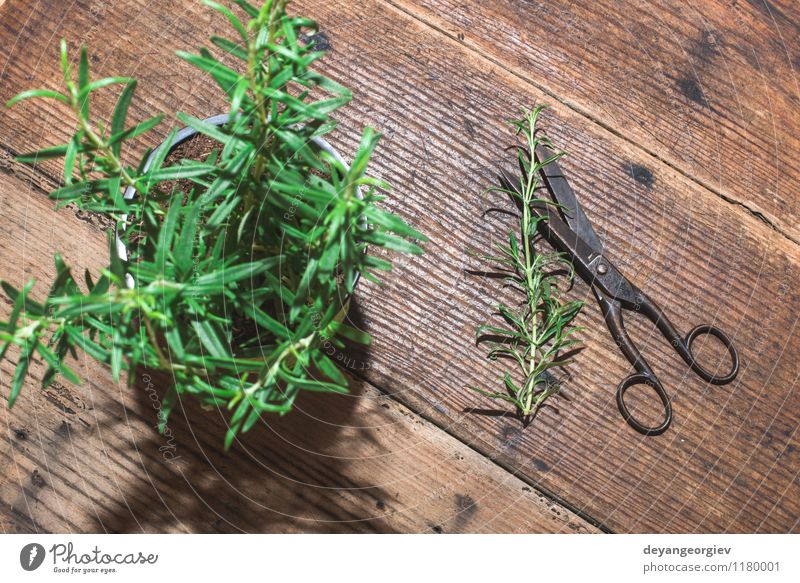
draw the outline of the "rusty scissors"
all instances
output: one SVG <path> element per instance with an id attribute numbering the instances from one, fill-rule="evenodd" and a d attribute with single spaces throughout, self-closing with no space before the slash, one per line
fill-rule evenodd
<path id="1" fill-rule="evenodd" d="M 703 379 L 715 385 L 726 385 L 737 376 L 739 365 L 738 354 L 729 336 L 716 326 L 705 324 L 697 326 L 684 336 L 678 333 L 665 314 L 650 298 L 623 275 L 606 256 L 603 245 L 583 211 L 556 160 L 557 156 L 546 146 L 538 145 L 534 153 L 537 163 L 545 165 L 540 169 L 541 181 L 555 205 L 537 201 L 531 205 L 533 211 L 546 219 L 539 223 L 543 236 L 558 250 L 566 254 L 578 274 L 590 287 L 599 304 L 612 337 L 634 369 L 633 373 L 623 379 L 617 387 L 616 400 L 620 413 L 630 426 L 644 435 L 660 435 L 670 426 L 672 419 L 672 408 L 670 400 L 661 383 L 626 331 L 623 319 L 623 311 L 634 311 L 645 315 L 656 327 L 690 368 Z M 658 426 L 649 426 L 635 419 L 625 403 L 625 392 L 634 385 L 647 385 L 655 391 L 663 405 L 664 419 Z M 710 371 L 697 362 L 692 351 L 693 342 L 701 335 L 712 335 L 722 342 L 730 355 L 731 368 L 724 376 Z M 516 180 L 505 170 L 501 170 L 500 180 L 504 188 L 519 191 Z M 525 155 L 530 161 L 530 153 L 524 150 Z"/>

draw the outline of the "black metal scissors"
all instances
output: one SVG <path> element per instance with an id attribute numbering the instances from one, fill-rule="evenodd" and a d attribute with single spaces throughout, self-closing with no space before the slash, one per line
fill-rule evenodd
<path id="1" fill-rule="evenodd" d="M 655 374 L 628 335 L 623 320 L 623 310 L 641 313 L 651 320 L 691 369 L 703 379 L 715 385 L 730 383 L 737 375 L 739 367 L 738 354 L 730 338 L 718 327 L 706 324 L 693 328 L 685 337 L 678 333 L 661 309 L 615 267 L 606 256 L 601 242 L 583 211 L 550 149 L 540 144 L 535 151 L 536 161 L 541 164 L 549 161 L 540 170 L 542 182 L 555 205 L 540 202 L 532 204 L 532 211 L 547 219 L 539 223 L 544 237 L 557 249 L 567 254 L 575 270 L 591 288 L 599 304 L 612 337 L 636 371 L 620 381 L 616 393 L 616 401 L 621 414 L 631 427 L 646 435 L 659 435 L 668 428 L 672 420 L 672 409 L 669 397 Z M 624 400 L 626 391 L 632 386 L 642 384 L 651 387 L 659 397 L 664 409 L 664 420 L 658 426 L 648 426 L 636 420 L 630 412 Z M 699 364 L 692 353 L 692 345 L 696 338 L 704 334 L 714 335 L 727 349 L 731 359 L 731 370 L 725 375 L 714 374 Z M 500 177 L 504 188 L 518 190 L 515 179 L 503 169 Z"/>

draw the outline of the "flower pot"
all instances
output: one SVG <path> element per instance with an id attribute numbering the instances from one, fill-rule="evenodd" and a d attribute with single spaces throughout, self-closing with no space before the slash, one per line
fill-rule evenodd
<path id="1" fill-rule="evenodd" d="M 199 134 L 195 129 L 187 127 L 177 132 L 171 144 L 167 145 L 166 141 L 152 151 L 145 163 L 144 170 L 149 169 L 152 161 L 162 148 L 166 147 L 171 151 L 176 147 Z M 328 153 L 347 169 L 348 165 L 343 158 L 327 141 L 320 137 L 315 137 L 311 140 L 319 149 Z M 128 257 L 127 249 L 119 237 L 119 233 L 115 232 L 116 247 L 118 255 L 123 261 L 127 261 Z M 225 125 L 229 119 L 229 114 L 220 114 L 203 120 L 207 123 L 219 126 Z M 124 192 L 123 197 L 128 200 L 135 198 L 136 190 L 129 186 Z M 134 280 L 130 274 L 126 274 L 126 283 L 129 288 L 134 288 Z M 357 285 L 360 278 L 360 273 L 356 273 L 353 289 Z M 359 198 L 363 198 L 363 193 L 360 186 L 356 193 Z M 346 298 L 343 304 L 346 308 L 350 298 Z M 122 217 L 127 220 L 127 215 Z"/>
<path id="2" fill-rule="evenodd" d="M 192 128 L 186 127 L 177 132 L 171 144 L 163 143 L 151 152 L 144 165 L 144 170 L 148 169 L 152 161 L 162 148 L 168 147 L 170 152 L 178 146 L 196 136 L 199 132 Z M 325 140 L 319 137 L 315 137 L 311 140 L 319 149 L 328 153 L 346 168 L 350 167 L 338 152 Z M 334 319 L 341 324 L 345 320 L 350 304 L 351 295 L 348 294 L 341 298 L 341 309 Z M 128 261 L 128 249 L 120 238 L 119 232 L 115 231 L 116 250 L 121 260 Z M 204 122 L 220 126 L 225 125 L 229 119 L 228 113 L 205 118 Z M 136 196 L 137 191 L 129 185 L 124 192 L 123 197 L 129 200 Z M 136 285 L 131 273 L 126 273 L 126 286 L 131 289 Z M 360 273 L 356 272 L 353 284 L 354 290 L 360 279 Z M 363 199 L 364 194 L 360 186 L 356 192 L 356 196 Z M 367 223 L 364 216 L 362 225 Z M 127 216 L 123 214 L 123 220 L 127 220 Z"/>

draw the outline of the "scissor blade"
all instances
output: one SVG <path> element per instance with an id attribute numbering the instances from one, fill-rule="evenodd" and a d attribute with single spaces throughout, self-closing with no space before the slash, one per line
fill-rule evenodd
<path id="1" fill-rule="evenodd" d="M 603 246 L 577 200 L 575 195 L 556 160 L 546 165 L 541 171 L 544 183 L 555 202 L 562 206 L 561 213 L 570 228 L 598 254 L 603 254 Z M 547 161 L 556 154 L 548 147 L 539 145 L 536 149 L 535 155 L 538 162 Z"/>
<path id="2" fill-rule="evenodd" d="M 553 205 L 535 201 L 530 207 L 533 212 L 547 219 L 543 225 L 547 237 L 553 245 L 561 251 L 568 253 L 572 258 L 572 262 L 576 267 L 587 266 L 601 253 L 596 251 L 589 242 L 583 240 L 573 229 L 569 224 L 564 221 L 559 213 L 555 212 Z M 515 177 L 502 167 L 499 172 L 500 184 L 504 189 L 520 193 L 520 187 Z"/>
<path id="3" fill-rule="evenodd" d="M 601 295 L 610 300 L 619 300 L 634 305 L 640 296 L 636 288 L 603 256 L 602 246 L 579 206 L 572 207 L 576 216 L 571 220 L 573 224 L 578 225 L 578 215 L 582 218 L 594 243 L 584 239 L 571 224 L 562 219 L 561 213 L 553 213 L 553 205 L 542 202 L 533 202 L 530 207 L 533 212 L 547 219 L 538 225 L 547 240 L 558 250 L 567 254 L 573 266 L 582 279 L 594 289 L 600 301 Z M 520 193 L 519 186 L 515 177 L 504 169 L 500 169 L 500 183 L 504 189 Z M 548 160 L 549 156 L 541 159 Z"/>

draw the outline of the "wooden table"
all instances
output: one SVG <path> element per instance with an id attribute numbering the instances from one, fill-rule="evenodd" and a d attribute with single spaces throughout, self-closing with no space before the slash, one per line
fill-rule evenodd
<path id="1" fill-rule="evenodd" d="M 343 152 L 352 152 L 361 127 L 369 123 L 385 134 L 373 171 L 396 187 L 387 205 L 431 237 L 424 257 L 400 260 L 384 287 L 361 285 L 353 315 L 375 338 L 370 350 L 347 355 L 354 386 L 350 397 L 306 396 L 292 415 L 260 425 L 227 454 L 220 451 L 226 421 L 186 401 L 164 437 L 155 431 L 155 405 L 167 382 L 154 376 L 116 385 L 106 370 L 85 361 L 82 386 L 58 384 L 43 392 L 31 381 L 13 410 L 1 407 L 0 524 L 4 532 L 233 532 L 351 531 L 384 532 L 783 532 L 800 530 L 798 351 L 797 317 L 800 310 L 800 107 L 800 5 L 790 0 L 703 0 L 693 3 L 622 1 L 307 0 L 294 7 L 318 20 L 329 52 L 323 70 L 356 93 L 334 141 Z M 484 192 L 511 136 L 504 121 L 525 105 L 551 103 L 544 123 L 551 137 L 571 154 L 563 164 L 612 257 L 685 329 L 709 320 L 731 332 L 742 359 L 741 373 L 733 384 L 714 388 L 692 375 L 647 324 L 631 325 L 673 400 L 676 421 L 666 434 L 648 438 L 635 433 L 619 418 L 612 392 L 629 367 L 614 346 L 585 284 L 577 283 L 574 292 L 590 301 L 580 317 L 584 346 L 563 392 L 526 429 L 512 418 L 466 412 L 495 406 L 466 388 L 470 384 L 495 386 L 502 368 L 474 344 L 474 327 L 491 316 L 497 286 L 465 272 L 475 266 L 467 247 L 487 248 L 512 223 L 482 214 L 498 201 Z M 192 50 L 226 24 L 197 2 L 8 0 L 0 8 L 0 102 L 27 87 L 58 87 L 57 39 L 89 43 L 95 73 L 131 75 L 141 80 L 131 116 L 178 110 L 204 117 L 223 110 L 221 95 L 202 75 L 175 57 L 174 50 Z M 52 252 L 61 250 L 71 265 L 96 268 L 106 259 L 105 224 L 74 210 L 55 211 L 46 194 L 60 182 L 56 164 L 32 170 L 13 161 L 14 154 L 65 141 L 71 120 L 62 107 L 25 104 L 0 113 L 0 277 L 15 284 L 52 275 Z M 111 90 L 92 107 L 110 113 L 116 94 Z M 11 368 L 3 364 L 0 385 L 7 396 Z"/>

